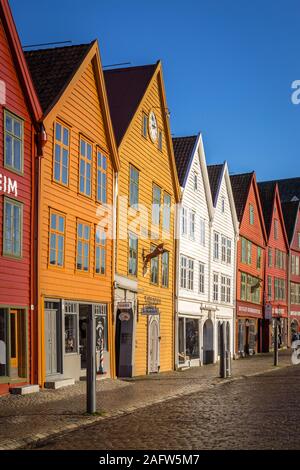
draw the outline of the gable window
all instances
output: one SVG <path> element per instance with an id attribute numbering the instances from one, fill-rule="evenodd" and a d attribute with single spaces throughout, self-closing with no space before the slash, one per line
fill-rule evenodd
<path id="1" fill-rule="evenodd" d="M 77 222 L 77 248 L 76 267 L 78 271 L 89 272 L 89 264 L 90 242 L 90 231 L 91 233 L 90 225 L 82 222 Z"/>
<path id="2" fill-rule="evenodd" d="M 158 273 L 159 265 L 159 261 L 158 256 L 151 258 L 150 265 L 150 280 L 152 284 L 158 285 L 159 281 L 159 271 Z M 154 251 L 156 247 L 155 246 L 151 246 L 151 252 L 153 252 Z"/>
<path id="3" fill-rule="evenodd" d="M 129 232 L 128 237 L 128 247 L 129 251 L 128 256 L 128 273 L 133 276 L 137 276 L 137 269 L 138 249 L 138 239 L 136 235 Z"/>
<path id="4" fill-rule="evenodd" d="M 147 138 L 148 119 L 147 115 L 144 113 L 142 113 L 142 133 L 143 137 Z"/>
<path id="5" fill-rule="evenodd" d="M 168 253 L 167 251 L 162 254 L 162 287 L 169 287 L 169 251 Z"/>
<path id="6" fill-rule="evenodd" d="M 155 225 L 159 225 L 160 223 L 160 215 L 161 195 L 161 190 L 158 186 L 154 184 L 153 187 L 153 191 L 152 210 L 152 223 Z"/>
<path id="7" fill-rule="evenodd" d="M 249 219 L 250 225 L 254 225 L 254 208 L 252 204 L 250 204 L 249 207 Z"/>
<path id="8" fill-rule="evenodd" d="M 274 219 L 274 239 L 277 240 L 278 238 L 278 220 L 276 219 Z"/>
<path id="9" fill-rule="evenodd" d="M 106 234 L 105 230 L 102 229 L 104 228 L 96 227 L 95 234 L 95 273 L 98 274 L 104 275 L 106 271 Z"/>
<path id="10" fill-rule="evenodd" d="M 6 110 L 4 110 L 4 166 L 9 169 L 18 173 L 23 173 L 24 161 L 23 151 L 24 135 L 24 121 Z"/>
<path id="11" fill-rule="evenodd" d="M 219 258 L 219 233 L 215 232 L 214 233 L 214 260 L 218 260 Z"/>
<path id="12" fill-rule="evenodd" d="M 163 212 L 163 216 L 162 229 L 168 232 L 170 232 L 171 212 L 171 197 L 168 193 L 164 192 Z"/>
<path id="13" fill-rule="evenodd" d="M 163 145 L 163 134 L 161 129 L 159 129 L 158 132 L 158 148 L 161 152 L 162 151 Z"/>
<path id="14" fill-rule="evenodd" d="M 194 172 L 194 191 L 197 191 L 198 189 L 198 173 L 196 172 Z"/>
<path id="15" fill-rule="evenodd" d="M 8 198 L 4 198 L 4 205 L 3 228 L 3 255 L 6 255 L 14 257 L 22 257 L 22 242 L 23 220 L 23 204 Z"/>
<path id="16" fill-rule="evenodd" d="M 213 273 L 213 299 L 214 301 L 218 301 L 219 299 L 219 274 L 217 273 Z"/>
<path id="17" fill-rule="evenodd" d="M 272 248 L 268 248 L 268 267 L 272 267 L 273 262 L 272 257 L 273 259 L 272 252 Z"/>
<path id="18" fill-rule="evenodd" d="M 133 207 L 138 205 L 139 195 L 139 172 L 134 166 L 130 165 L 129 170 L 129 201 L 130 207 Z"/>
<path id="19" fill-rule="evenodd" d="M 91 181 L 92 159 L 92 145 L 82 138 L 80 138 L 80 157 L 79 180 L 79 189 L 80 193 L 89 197 L 91 196 Z"/>
<path id="20" fill-rule="evenodd" d="M 196 239 L 195 238 L 195 225 L 196 215 L 195 211 L 191 210 L 189 216 L 189 235 L 192 240 Z"/>
<path id="21" fill-rule="evenodd" d="M 205 246 L 205 219 L 201 218 L 200 219 L 200 244 L 203 246 Z"/>
<path id="22" fill-rule="evenodd" d="M 63 267 L 64 263 L 64 257 L 65 235 L 65 216 L 61 214 L 51 210 L 50 215 L 50 221 L 49 258 L 49 264 L 53 266 Z"/>
<path id="23" fill-rule="evenodd" d="M 56 121 L 55 126 L 55 133 L 54 156 L 54 174 L 53 176 L 55 181 L 62 184 L 67 186 L 69 177 L 69 159 L 70 137 L 70 129 Z"/>
<path id="24" fill-rule="evenodd" d="M 260 247 L 257 247 L 257 261 L 256 265 L 257 269 L 261 269 L 262 261 L 262 251 Z"/>
<path id="25" fill-rule="evenodd" d="M 97 150 L 97 201 L 103 203 L 104 205 L 107 201 L 107 160 L 106 156 L 101 153 L 100 150 Z"/>
<path id="26" fill-rule="evenodd" d="M 182 235 L 187 235 L 187 226 L 188 212 L 186 208 L 184 207 L 182 207 L 181 212 L 181 231 Z"/>
<path id="27" fill-rule="evenodd" d="M 225 213 L 225 197 L 223 196 L 221 200 L 221 209 L 222 213 Z"/>
<path id="28" fill-rule="evenodd" d="M 199 263 L 199 292 L 200 294 L 204 294 L 205 290 L 205 267 L 204 263 L 200 262 Z"/>

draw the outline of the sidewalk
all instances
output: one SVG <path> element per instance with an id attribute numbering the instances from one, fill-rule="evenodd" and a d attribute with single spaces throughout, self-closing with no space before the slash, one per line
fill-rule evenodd
<path id="1" fill-rule="evenodd" d="M 73 386 L 57 390 L 43 390 L 36 394 L 24 396 L 10 395 L 0 397 L 0 450 L 24 448 L 34 446 L 37 442 L 45 440 L 51 436 L 76 429 L 82 426 L 87 426 L 97 421 L 124 414 L 130 413 L 136 410 L 153 404 L 199 391 L 204 391 L 230 380 L 241 380 L 246 377 L 267 372 L 274 370 L 272 354 L 263 354 L 254 357 L 232 361 L 232 379 L 218 379 L 218 365 L 210 365 L 202 367 L 193 368 L 183 371 L 170 372 L 124 380 L 105 379 L 97 382 L 97 406 L 98 414 L 94 416 L 89 416 L 85 414 L 86 399 L 85 395 L 86 383 L 81 381 Z M 279 352 L 279 366 L 275 369 L 279 370 L 283 367 L 291 366 L 291 351 Z"/>

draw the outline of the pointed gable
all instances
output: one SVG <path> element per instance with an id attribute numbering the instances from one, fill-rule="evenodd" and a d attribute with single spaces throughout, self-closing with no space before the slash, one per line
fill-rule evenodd
<path id="1" fill-rule="evenodd" d="M 300 201 L 289 201 L 291 202 L 286 202 L 282 203 L 282 210 L 284 218 L 286 231 L 288 239 L 290 246 L 292 243 L 298 216 L 300 203 L 298 202 Z"/>
<path id="2" fill-rule="evenodd" d="M 295 177 L 297 178 L 293 178 L 283 179 L 270 181 L 267 183 L 273 184 L 277 183 L 279 191 L 281 201 L 283 202 L 296 201 L 300 201 L 300 177 Z"/>
<path id="3" fill-rule="evenodd" d="M 173 143 L 174 153 L 177 170 L 178 175 L 179 183 L 181 187 L 185 186 L 186 181 L 192 161 L 194 155 L 195 147 L 197 141 L 199 136 L 195 135 L 194 136 L 178 137 L 172 139 Z"/>
<path id="4" fill-rule="evenodd" d="M 272 222 L 273 214 L 273 207 L 275 194 L 276 184 L 274 180 L 269 182 L 262 182 L 258 183 L 259 192 L 263 211 L 266 230 L 269 237 Z"/>
<path id="5" fill-rule="evenodd" d="M 209 179 L 211 190 L 213 204 L 215 207 L 217 203 L 217 199 L 222 179 L 223 172 L 224 168 L 224 164 L 220 164 L 218 165 L 208 165 L 207 167 Z"/>

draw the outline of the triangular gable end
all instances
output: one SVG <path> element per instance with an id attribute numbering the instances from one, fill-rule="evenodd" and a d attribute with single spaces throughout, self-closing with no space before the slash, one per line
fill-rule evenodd
<path id="1" fill-rule="evenodd" d="M 258 187 L 257 185 L 255 173 L 253 173 L 248 190 L 248 194 L 243 213 L 240 225 L 241 226 L 244 220 L 244 217 L 246 217 L 246 208 L 249 203 L 250 191 L 252 186 L 255 197 L 256 205 L 258 209 L 259 218 L 260 224 L 261 229 L 265 243 L 267 243 L 267 238 L 268 240 L 265 224 L 262 208 L 260 198 Z"/>
<path id="2" fill-rule="evenodd" d="M 282 225 L 283 234 L 287 250 L 288 252 L 289 248 L 289 244 L 286 230 L 285 225 L 284 217 L 282 211 L 281 202 L 279 192 L 278 185 L 276 182 L 275 188 L 273 201 L 272 208 L 272 217 L 268 237 L 270 237 L 271 232 L 273 224 L 274 216 L 274 212 L 275 202 L 278 209 L 280 219 L 281 227 Z"/>
<path id="3" fill-rule="evenodd" d="M 214 203 L 214 206 L 217 207 L 218 199 L 219 201 L 220 192 L 222 185 L 223 179 L 224 177 L 225 181 L 231 212 L 232 220 L 234 228 L 236 235 L 238 234 L 239 228 L 239 224 L 237 216 L 234 198 L 231 186 L 230 178 L 228 168 L 227 162 L 225 161 L 220 175 L 218 187 Z"/>

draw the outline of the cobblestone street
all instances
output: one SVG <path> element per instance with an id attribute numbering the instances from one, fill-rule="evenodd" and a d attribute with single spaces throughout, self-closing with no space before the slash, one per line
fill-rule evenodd
<path id="1" fill-rule="evenodd" d="M 300 436 L 298 432 L 300 417 L 300 368 L 295 367 L 220 385 L 208 390 L 195 393 L 160 404 L 151 406 L 128 415 L 111 419 L 64 436 L 49 443 L 42 449 L 95 449 L 104 450 L 147 449 L 151 450 L 164 449 L 300 449 Z"/>

